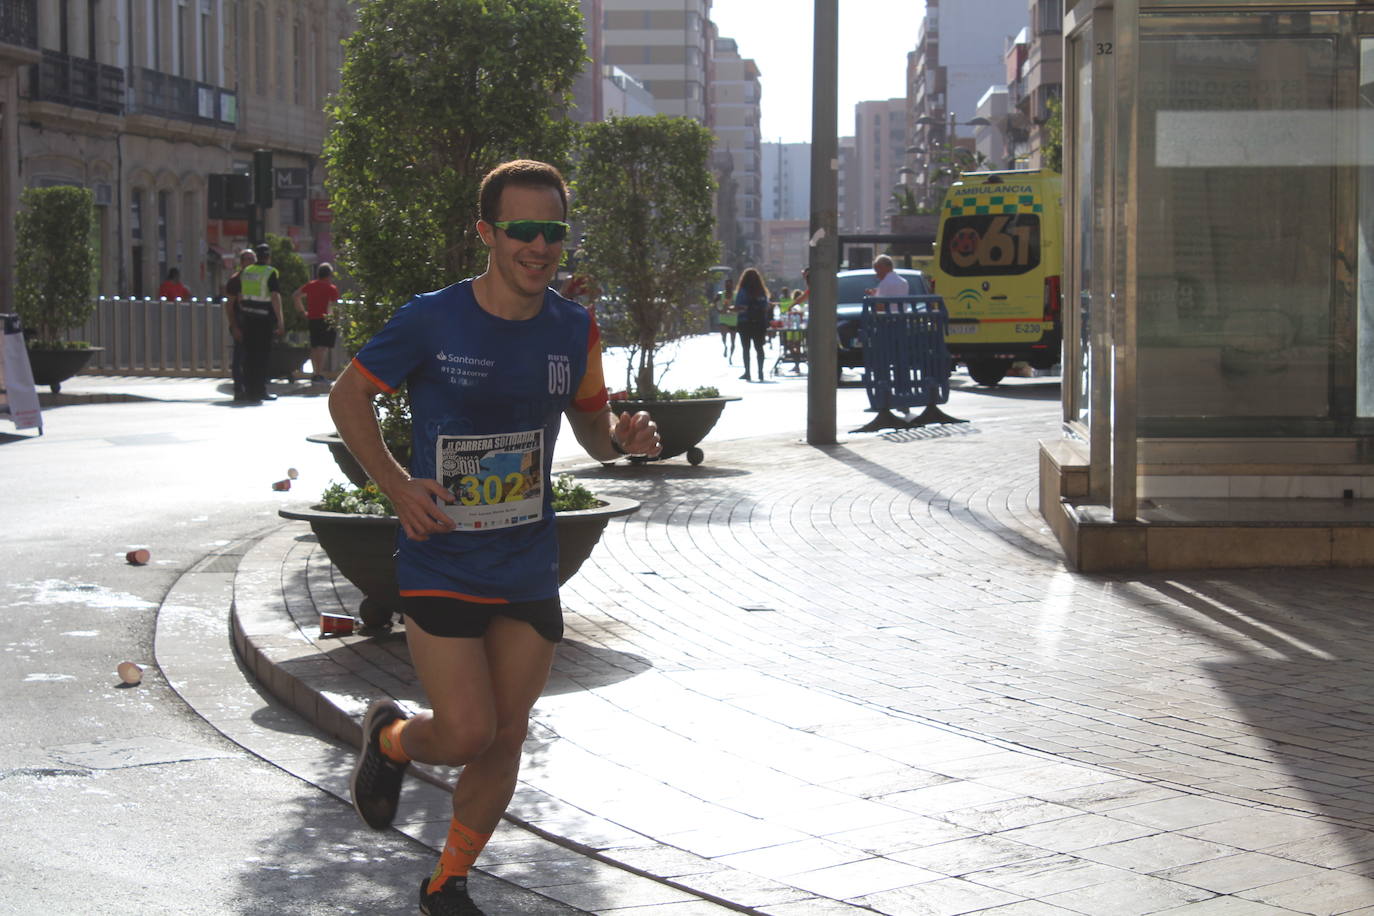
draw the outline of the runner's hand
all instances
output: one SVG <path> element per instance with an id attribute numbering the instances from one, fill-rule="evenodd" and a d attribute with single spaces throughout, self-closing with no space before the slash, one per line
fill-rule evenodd
<path id="1" fill-rule="evenodd" d="M 396 508 L 397 516 L 408 538 L 417 541 L 427 540 L 430 535 L 451 531 L 455 526 L 454 521 L 435 504 L 435 497 L 445 503 L 452 503 L 456 501 L 455 495 L 433 479 L 408 478 L 398 487 L 387 494 Z"/>
<path id="2" fill-rule="evenodd" d="M 613 430 L 614 440 L 620 444 L 627 454 L 655 457 L 661 452 L 662 448 L 656 424 L 648 412 L 641 411 L 632 415 L 628 412 L 619 414 Z"/>

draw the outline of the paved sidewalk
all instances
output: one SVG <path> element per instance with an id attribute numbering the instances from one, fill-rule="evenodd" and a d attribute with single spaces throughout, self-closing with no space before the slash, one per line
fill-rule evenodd
<path id="1" fill-rule="evenodd" d="M 1366 571 L 1296 570 L 1108 577 L 1070 574 L 1035 508 L 1036 440 L 1056 434 L 1055 410 L 1021 404 L 1025 411 L 992 421 L 857 438 L 819 449 L 786 437 L 710 443 L 707 465 L 578 466 L 578 476 L 599 490 L 642 500 L 641 511 L 611 525 L 588 565 L 564 590 L 568 635 L 535 718 L 511 818 L 583 856 L 558 858 L 514 838 L 483 861 L 483 871 L 588 912 L 690 916 L 729 909 L 785 916 L 873 911 L 891 914 L 1179 914 L 1374 913 L 1374 724 L 1371 720 L 1374 584 Z M 234 578 L 236 639 L 261 682 L 325 730 L 354 741 L 365 704 L 382 693 L 414 705 L 422 700 L 399 637 L 318 639 L 319 609 L 356 606 L 357 592 L 334 572 L 304 524 L 291 523 L 255 545 Z M 446 817 L 423 781 L 409 781 L 404 822 L 434 842 Z"/>

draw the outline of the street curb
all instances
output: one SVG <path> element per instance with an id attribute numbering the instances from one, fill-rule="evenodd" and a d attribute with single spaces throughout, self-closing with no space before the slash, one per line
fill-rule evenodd
<path id="1" fill-rule="evenodd" d="M 334 573 L 322 551 L 314 550 L 314 538 L 298 523 L 286 523 L 258 540 L 244 555 L 233 578 L 233 607 L 229 619 L 236 653 L 264 689 L 310 723 L 351 750 L 361 743 L 361 721 L 371 700 L 389 696 L 416 710 L 424 706 L 423 694 L 407 684 L 408 662 L 403 672 L 372 636 L 316 637 L 321 611 L 352 616 L 342 604 L 321 608 L 317 601 L 332 595 Z M 629 864 L 577 840 L 543 828 L 518 814 L 518 796 L 504 820 L 552 844 L 625 873 L 622 881 L 645 880 L 731 912 L 755 913 L 759 911 Z M 412 775 L 448 795 L 453 790 L 453 770 L 416 763 L 411 766 Z M 567 805 L 568 812 L 584 820 L 596 816 Z M 653 839 L 641 835 L 635 849 L 658 845 Z M 291 573 L 293 561 L 306 563 L 304 575 Z M 364 671 L 386 682 L 385 688 L 362 676 Z M 305 580 L 313 578 L 324 588 L 307 589 Z M 521 781 L 523 792 L 544 795 Z"/>

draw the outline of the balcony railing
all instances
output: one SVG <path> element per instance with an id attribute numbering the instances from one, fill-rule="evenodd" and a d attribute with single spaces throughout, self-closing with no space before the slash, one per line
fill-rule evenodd
<path id="1" fill-rule="evenodd" d="M 37 0 L 0 0 L 0 43 L 20 46 L 34 49 L 38 48 L 37 33 Z"/>
<path id="2" fill-rule="evenodd" d="M 137 68 L 130 101 L 131 111 L 215 126 L 234 127 L 237 120 L 237 99 L 234 91 L 145 68 Z"/>
<path id="3" fill-rule="evenodd" d="M 125 100 L 125 77 L 122 69 L 44 48 L 41 62 L 33 65 L 33 78 L 31 82 L 31 97 L 36 101 L 48 101 L 113 114 L 123 114 Z"/>

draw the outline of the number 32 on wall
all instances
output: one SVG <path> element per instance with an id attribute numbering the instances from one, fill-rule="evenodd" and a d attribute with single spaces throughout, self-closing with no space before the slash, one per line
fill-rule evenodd
<path id="1" fill-rule="evenodd" d="M 1113 52 L 1113 42 L 1098 42 L 1095 45 L 1097 55 L 1111 55 Z"/>

